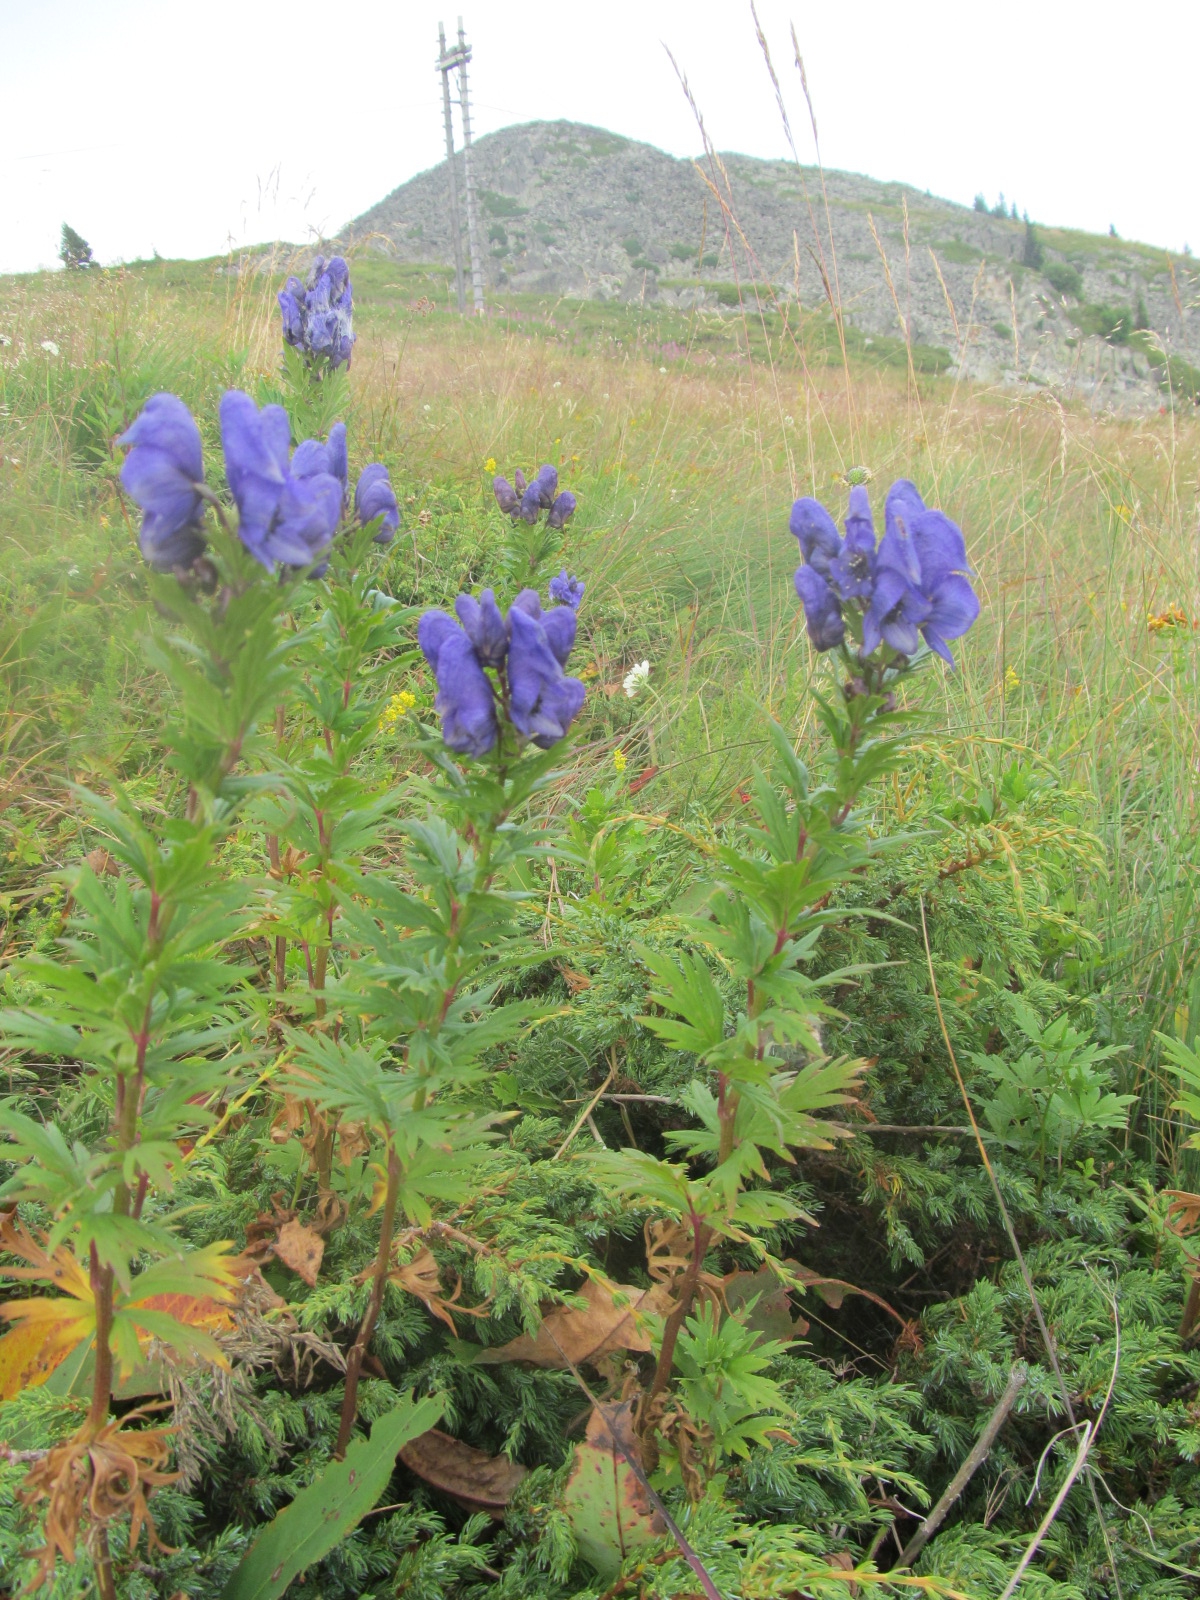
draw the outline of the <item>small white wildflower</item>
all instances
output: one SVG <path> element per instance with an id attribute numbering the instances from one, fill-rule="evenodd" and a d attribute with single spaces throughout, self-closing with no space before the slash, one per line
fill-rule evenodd
<path id="1" fill-rule="evenodd" d="M 59 346 L 53 340 L 42 340 L 40 348 L 53 356 L 59 356 Z"/>
<path id="2" fill-rule="evenodd" d="M 623 682 L 624 692 L 628 698 L 633 699 L 637 697 L 648 680 L 650 672 L 650 665 L 647 659 L 632 667 Z"/>
<path id="3" fill-rule="evenodd" d="M 73 577 L 78 576 L 80 568 L 76 565 L 72 565 L 67 572 L 67 577 Z"/>
<path id="4" fill-rule="evenodd" d="M 611 397 L 609 391 L 604 391 L 602 397 L 607 400 Z"/>
<path id="5" fill-rule="evenodd" d="M 431 411 L 431 405 L 426 403 L 423 407 L 423 411 L 427 412 Z"/>
<path id="6" fill-rule="evenodd" d="M 561 381 L 555 381 L 552 386 L 552 387 L 556 389 L 561 387 Z"/>
<path id="7" fill-rule="evenodd" d="M 660 366 L 659 371 L 660 374 L 666 374 L 668 369 L 664 366 Z"/>
<path id="8" fill-rule="evenodd" d="M 794 426 L 794 418 L 790 415 L 784 415 L 784 421 L 785 425 Z"/>

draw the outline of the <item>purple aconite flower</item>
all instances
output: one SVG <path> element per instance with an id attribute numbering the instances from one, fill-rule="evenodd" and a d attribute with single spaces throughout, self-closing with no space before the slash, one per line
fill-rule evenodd
<path id="1" fill-rule="evenodd" d="M 521 611 L 540 623 L 545 633 L 551 651 L 560 665 L 564 667 L 574 646 L 577 629 L 577 619 L 574 609 L 566 605 L 558 605 L 547 612 L 542 611 L 537 590 L 525 589 L 518 594 L 510 611 L 510 636 L 512 611 Z"/>
<path id="2" fill-rule="evenodd" d="M 418 641 L 434 674 L 438 689 L 435 706 L 442 720 L 443 741 L 451 751 L 478 757 L 487 754 L 495 745 L 498 735 L 495 692 L 466 633 L 443 610 L 431 609 L 422 616 L 418 628 Z"/>
<path id="3" fill-rule="evenodd" d="M 382 521 L 373 541 L 379 544 L 390 543 L 399 527 L 399 515 L 398 506 L 387 468 L 379 463 L 373 463 L 365 468 L 359 479 L 355 492 L 355 507 L 361 526 L 382 515 Z"/>
<path id="4" fill-rule="evenodd" d="M 155 570 L 166 571 L 190 566 L 204 550 L 206 541 L 202 525 L 204 501 L 200 490 L 204 480 L 200 432 L 186 405 L 175 394 L 159 393 L 151 398 L 135 421 L 116 442 L 130 449 L 120 471 L 121 485 L 144 513 L 138 542 L 142 555 Z"/>
<path id="5" fill-rule="evenodd" d="M 283 407 L 268 405 L 260 412 L 249 395 L 228 390 L 220 402 L 220 421 L 227 479 L 239 513 L 239 538 L 250 553 L 268 570 L 278 564 L 311 568 L 332 541 L 342 512 L 343 486 L 331 470 L 329 446 L 306 440 L 289 462 L 290 425 Z"/>
<path id="6" fill-rule="evenodd" d="M 815 650 L 822 652 L 835 648 L 843 642 L 845 635 L 845 624 L 837 595 L 826 580 L 814 567 L 805 565 L 797 569 L 794 580 L 797 593 L 803 604 L 807 630 Z"/>
<path id="7" fill-rule="evenodd" d="M 439 609 L 424 613 L 417 636 L 439 686 L 435 704 L 441 716 L 445 743 L 455 752 L 479 756 L 493 748 L 499 735 L 500 707 L 519 737 L 547 749 L 564 736 L 583 703 L 585 691 L 581 682 L 563 671 L 575 641 L 577 618 L 569 605 L 559 605 L 544 613 L 536 590 L 522 590 L 504 616 L 491 589 L 485 589 L 478 598 L 460 593 L 455 606 L 458 622 Z M 485 668 L 497 674 L 494 683 Z"/>
<path id="8" fill-rule="evenodd" d="M 912 654 L 917 647 L 918 631 L 932 650 L 953 666 L 948 642 L 964 634 L 978 617 L 980 605 L 966 574 L 970 571 L 961 530 L 939 511 L 928 508 L 914 485 L 907 480 L 897 480 L 890 489 L 885 508 L 885 532 L 879 547 L 875 590 L 863 622 L 863 643 L 866 650 L 874 649 L 881 638 L 902 654 Z"/>
<path id="9" fill-rule="evenodd" d="M 569 491 L 561 491 L 553 501 L 547 519 L 547 525 L 552 528 L 561 528 L 572 515 L 576 509 L 577 503 L 575 495 Z"/>
<path id="10" fill-rule="evenodd" d="M 570 575 L 565 568 L 557 576 L 551 579 L 548 587 L 549 597 L 559 604 L 567 606 L 573 611 L 577 611 L 583 599 L 586 587 L 583 581 Z"/>
<path id="11" fill-rule="evenodd" d="M 352 287 L 347 263 L 340 257 L 326 258 L 316 255 L 305 283 L 293 276 L 288 278 L 284 288 L 277 296 L 281 311 L 285 343 L 298 350 L 308 359 L 328 363 L 331 368 L 349 365 L 355 337 L 352 324 Z"/>
<path id="12" fill-rule="evenodd" d="M 330 465 L 329 469 L 342 485 L 344 505 L 348 490 L 349 467 L 348 462 L 347 431 L 344 423 L 339 421 L 332 426 L 328 436 L 327 443 Z"/>
<path id="13" fill-rule="evenodd" d="M 498 669 L 503 663 L 508 649 L 508 635 L 506 621 L 496 602 L 493 589 L 485 588 L 478 599 L 466 594 L 460 594 L 455 604 L 455 611 L 482 665 Z"/>
<path id="14" fill-rule="evenodd" d="M 804 561 L 823 577 L 828 578 L 834 560 L 841 550 L 841 541 L 832 518 L 824 506 L 811 497 L 803 497 L 794 503 L 789 521 L 789 529 L 798 539 Z"/>
<path id="15" fill-rule="evenodd" d="M 558 529 L 563 527 L 577 508 L 576 496 L 569 491 L 558 492 L 558 472 L 552 464 L 546 464 L 541 467 L 535 478 L 527 480 L 523 472 L 517 469 L 512 482 L 500 474 L 493 479 L 493 490 L 500 509 L 515 520 L 522 520 L 531 525 L 537 522 L 542 512 L 547 512 L 547 526 Z"/>
<path id="16" fill-rule="evenodd" d="M 840 597 L 845 601 L 858 600 L 869 601 L 874 585 L 876 570 L 876 541 L 873 521 L 866 489 L 862 485 L 851 488 L 845 527 L 845 537 L 841 542 L 838 553 L 830 565 L 830 576 Z"/>
<path id="17" fill-rule="evenodd" d="M 796 590 L 803 603 L 809 635 L 818 652 L 841 645 L 846 634 L 845 607 L 861 615 L 862 652 L 869 655 L 883 643 L 899 655 L 910 656 L 918 650 L 921 635 L 930 648 L 953 666 L 948 641 L 963 635 L 979 615 L 979 604 L 968 578 L 969 566 L 961 530 L 940 512 L 926 507 L 917 489 L 909 480 L 896 480 L 888 494 L 885 509 L 885 532 L 877 547 L 867 492 L 860 484 L 852 488 L 843 538 L 825 508 L 809 497 L 795 502 L 789 525 L 799 541 L 805 564 L 796 572 Z"/>
<path id="18" fill-rule="evenodd" d="M 289 276 L 283 289 L 277 296 L 282 315 L 284 340 L 290 346 L 303 350 L 304 346 L 305 316 L 306 301 L 304 284 L 294 276 Z"/>
<path id="19" fill-rule="evenodd" d="M 558 653 L 551 642 L 545 621 L 514 605 L 509 614 L 511 637 L 508 666 L 512 721 L 517 730 L 541 748 L 547 749 L 564 736 L 583 703 L 585 691 L 582 681 L 564 674 Z M 566 609 L 573 622 L 575 614 L 567 608 Z"/>
<path id="20" fill-rule="evenodd" d="M 521 498 L 507 478 L 497 474 L 493 480 L 493 488 L 494 494 L 501 511 L 510 515 L 516 515 L 520 511 Z"/>

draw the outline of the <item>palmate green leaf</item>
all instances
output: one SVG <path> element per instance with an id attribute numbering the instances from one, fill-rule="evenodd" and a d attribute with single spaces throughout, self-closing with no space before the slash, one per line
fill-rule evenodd
<path id="1" fill-rule="evenodd" d="M 594 1150 L 583 1152 L 577 1157 L 611 1191 L 647 1205 L 658 1207 L 670 1216 L 679 1217 L 689 1209 L 689 1202 L 700 1193 L 689 1180 L 686 1169 L 658 1159 L 646 1152 L 626 1149 L 622 1150 Z"/>
<path id="2" fill-rule="evenodd" d="M 722 1041 L 725 1027 L 725 1008 L 723 998 L 702 958 L 682 952 L 675 961 L 640 945 L 634 945 L 634 951 L 654 974 L 658 985 L 649 992 L 648 998 L 678 1019 L 644 1016 L 637 1020 L 677 1049 L 690 1051 L 702 1057 Z"/>
<path id="3" fill-rule="evenodd" d="M 261 1531 L 221 1591 L 221 1600 L 278 1600 L 295 1578 L 314 1565 L 348 1535 L 377 1502 L 393 1472 L 398 1452 L 405 1444 L 434 1427 L 444 1411 L 445 1397 L 437 1396 L 418 1401 L 411 1394 L 374 1423 L 369 1439 L 361 1438 L 351 1444 L 342 1463 L 332 1463 Z"/>
<path id="4" fill-rule="evenodd" d="M 782 1078 L 778 1101 L 790 1112 L 810 1114 L 854 1102 L 861 1077 L 870 1063 L 860 1058 L 838 1057 L 820 1059 L 801 1068 L 789 1080 Z"/>
<path id="5" fill-rule="evenodd" d="M 1179 1074 L 1181 1082 L 1180 1091 L 1171 1103 L 1171 1109 L 1182 1113 L 1200 1126 L 1200 1053 L 1182 1041 L 1157 1031 L 1155 1036 L 1163 1047 L 1164 1054 Z M 1187 1141 L 1189 1147 L 1200 1147 L 1200 1132 L 1194 1132 Z"/>
<path id="6" fill-rule="evenodd" d="M 690 1415 L 710 1429 L 719 1455 L 749 1456 L 749 1442 L 765 1443 L 767 1430 L 779 1426 L 780 1419 L 794 1414 L 779 1383 L 763 1375 L 768 1367 L 785 1353 L 787 1347 L 779 1341 L 763 1339 L 758 1331 L 727 1315 L 719 1320 L 715 1306 L 704 1304 L 698 1315 L 687 1318 L 677 1344 L 676 1365 L 681 1376 L 680 1393 Z"/>
<path id="7" fill-rule="evenodd" d="M 3 1158 L 17 1167 L 0 1189 L 0 1196 L 44 1206 L 53 1216 L 93 1197 L 103 1201 L 116 1181 L 115 1173 L 105 1182 L 104 1171 L 110 1160 L 105 1153 L 94 1154 L 79 1143 L 70 1146 L 55 1123 L 42 1124 L 19 1111 L 13 1099 L 0 1102 L 0 1131 L 8 1135 L 8 1142 L 0 1147 Z"/>

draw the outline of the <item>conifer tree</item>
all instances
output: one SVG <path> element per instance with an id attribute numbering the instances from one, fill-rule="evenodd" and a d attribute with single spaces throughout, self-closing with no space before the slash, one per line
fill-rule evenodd
<path id="1" fill-rule="evenodd" d="M 93 253 L 90 244 L 64 220 L 62 227 L 59 257 L 65 267 L 69 269 L 83 269 L 94 265 Z"/>

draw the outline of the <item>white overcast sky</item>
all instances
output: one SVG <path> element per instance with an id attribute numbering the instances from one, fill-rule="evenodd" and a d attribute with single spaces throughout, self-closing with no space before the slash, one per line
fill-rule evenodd
<path id="1" fill-rule="evenodd" d="M 569 118 L 606 127 L 683 156 L 698 153 L 698 133 L 663 46 L 675 53 L 718 147 L 763 156 L 785 156 L 785 141 L 745 0 L 449 0 L 96 0 L 0 0 L 0 272 L 54 264 L 63 219 L 83 234 L 104 263 L 150 255 L 199 256 L 274 238 L 301 240 L 332 231 L 443 155 L 439 81 L 433 68 L 438 20 L 455 32 L 459 4 L 475 54 L 472 76 L 476 134 L 525 120 Z M 1174 250 L 1200 246 L 1197 114 L 1200 52 L 1200 0 L 1003 0 L 760 0 L 759 12 L 782 78 L 803 159 L 812 157 L 811 137 L 787 30 L 794 21 L 806 65 L 826 164 L 909 184 L 969 204 L 977 191 L 1005 194 L 1036 220 L 1122 234 Z"/>

